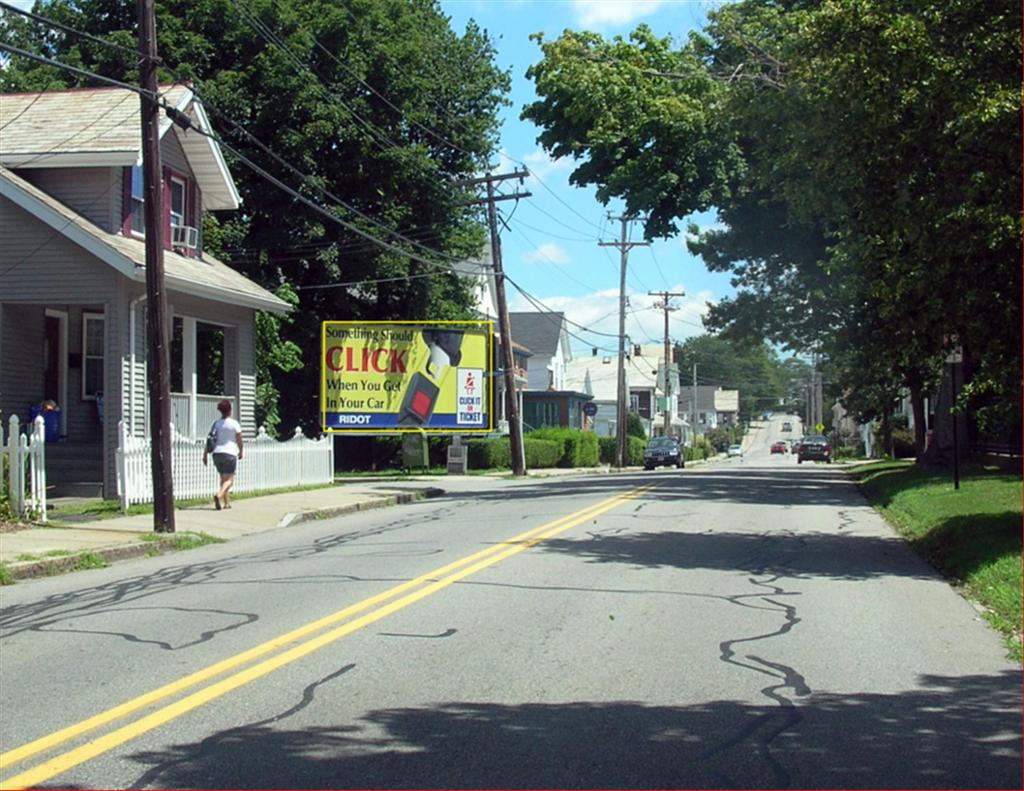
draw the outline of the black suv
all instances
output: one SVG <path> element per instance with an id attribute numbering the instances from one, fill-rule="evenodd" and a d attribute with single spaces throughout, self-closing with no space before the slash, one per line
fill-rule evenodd
<path id="1" fill-rule="evenodd" d="M 800 442 L 797 451 L 797 460 L 799 464 L 806 460 L 816 460 L 831 463 L 831 450 L 828 439 L 824 436 L 820 435 L 805 436 Z"/>
<path id="2" fill-rule="evenodd" d="M 655 466 L 670 465 L 680 468 L 684 467 L 683 449 L 677 438 L 668 436 L 661 436 L 651 439 L 644 451 L 643 462 L 645 470 L 652 470 Z"/>

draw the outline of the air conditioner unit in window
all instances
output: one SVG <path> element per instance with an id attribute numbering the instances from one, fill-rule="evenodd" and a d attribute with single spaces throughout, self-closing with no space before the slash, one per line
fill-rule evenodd
<path id="1" fill-rule="evenodd" d="M 174 248 L 184 248 L 194 250 L 198 248 L 198 231 L 195 227 L 180 225 L 171 225 L 171 246 Z"/>

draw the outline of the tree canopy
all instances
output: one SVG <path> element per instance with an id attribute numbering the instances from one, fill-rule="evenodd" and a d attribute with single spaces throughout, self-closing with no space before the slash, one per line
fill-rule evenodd
<path id="1" fill-rule="evenodd" d="M 317 424 L 319 323 L 325 319 L 447 319 L 468 317 L 469 289 L 447 269 L 453 260 L 479 256 L 485 237 L 478 209 L 468 207 L 465 193 L 451 185 L 484 169 L 497 146 L 497 112 L 506 100 L 509 77 L 494 64 L 494 47 L 485 32 L 472 25 L 457 35 L 434 0 L 162 0 L 156 7 L 161 83 L 191 82 L 220 134 L 239 152 L 337 218 L 393 245 L 390 250 L 375 244 L 267 182 L 228 153 L 227 159 L 244 201 L 240 212 L 206 220 L 204 244 L 214 254 L 273 291 L 283 286 L 298 299 L 290 322 L 261 324 L 262 359 L 268 359 L 281 395 L 280 413 L 288 423 Z M 17 46 L 132 84 L 138 79 L 133 56 L 7 13 L 0 22 L 4 38 Z M 135 4 L 121 0 L 39 0 L 36 13 L 129 47 L 135 47 Z M 86 78 L 15 58 L 0 73 L 0 90 L 43 90 L 90 84 Z M 273 389 L 262 391 L 264 416 L 276 407 Z M 306 175 L 303 180 L 268 151 Z"/>
<path id="2" fill-rule="evenodd" d="M 909 388 L 917 412 L 942 363 L 944 337 L 955 332 L 964 344 L 975 380 L 967 391 L 980 405 L 987 396 L 1019 422 L 1021 296 L 1019 75 L 1021 70 L 1020 6 L 983 0 L 742 0 L 710 11 L 707 28 L 678 45 L 641 28 L 627 41 L 568 31 L 555 41 L 540 41 L 544 59 L 530 70 L 541 98 L 522 113 L 543 128 L 539 139 L 553 155 L 577 158 L 574 181 L 598 185 L 600 198 L 623 197 L 630 211 L 648 214 L 647 235 L 669 235 L 686 213 L 714 206 L 723 226 L 703 232 L 691 226 L 690 247 L 714 270 L 732 273 L 737 295 L 712 306 L 709 325 L 728 337 L 763 340 L 832 357 L 841 393 L 860 390 L 857 412 L 869 413 L 864 394 L 888 398 L 893 386 Z"/>

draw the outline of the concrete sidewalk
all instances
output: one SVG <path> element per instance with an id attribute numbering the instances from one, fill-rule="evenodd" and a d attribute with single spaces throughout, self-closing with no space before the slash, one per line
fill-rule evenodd
<path id="1" fill-rule="evenodd" d="M 308 519 L 320 519 L 442 495 L 443 490 L 422 481 L 405 483 L 373 481 L 337 485 L 318 489 L 233 500 L 231 509 L 217 511 L 211 501 L 209 505 L 175 510 L 176 534 L 161 534 L 154 540 L 152 513 L 94 520 L 69 526 L 35 527 L 0 534 L 0 560 L 15 579 L 53 574 L 81 567 L 80 553 L 93 553 L 108 562 L 175 548 L 176 538 L 185 533 L 203 533 L 224 540 L 273 529 L 284 528 Z M 61 514 L 57 511 L 51 515 L 59 520 Z"/>

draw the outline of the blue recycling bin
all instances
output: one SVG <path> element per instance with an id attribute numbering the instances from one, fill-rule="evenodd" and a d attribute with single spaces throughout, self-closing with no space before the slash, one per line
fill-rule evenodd
<path id="1" fill-rule="evenodd" d="M 44 422 L 44 434 L 46 442 L 56 442 L 59 440 L 60 420 L 60 408 L 48 411 L 44 411 L 39 407 L 34 406 L 30 408 L 30 417 L 34 424 L 35 418 L 42 415 Z"/>

